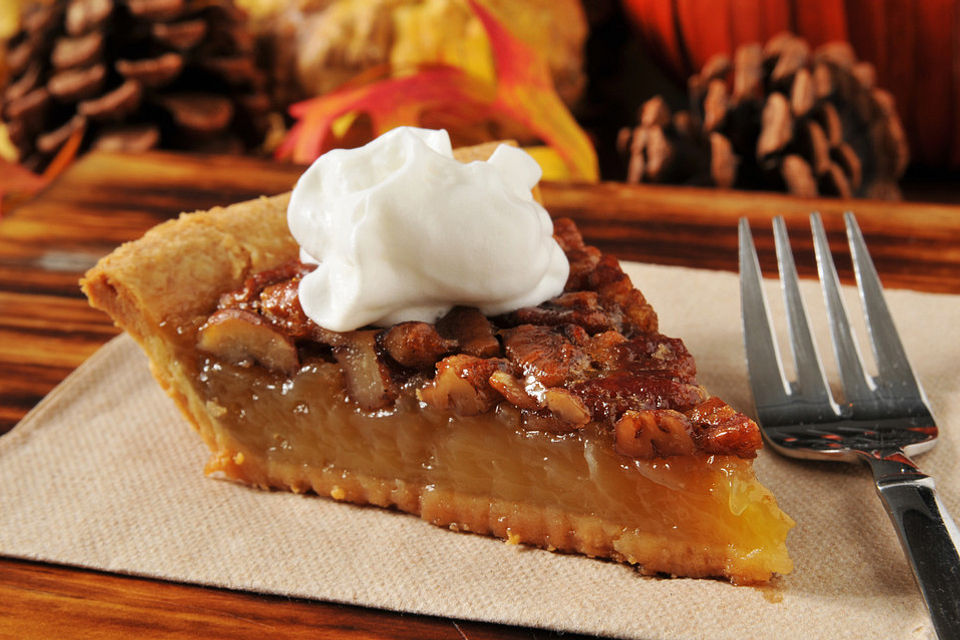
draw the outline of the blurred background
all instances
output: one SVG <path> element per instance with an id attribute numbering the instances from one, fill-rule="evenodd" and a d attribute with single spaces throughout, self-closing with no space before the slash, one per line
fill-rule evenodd
<path id="1" fill-rule="evenodd" d="M 512 0 L 0 0 L 0 189 L 7 211 L 91 150 L 139 153 L 158 149 L 207 154 L 244 154 L 304 165 L 330 148 L 358 146 L 396 125 L 447 128 L 458 145 L 508 138 L 517 140 L 540 162 L 548 180 L 578 182 L 609 181 L 789 192 L 794 195 L 960 201 L 955 179 L 960 163 L 960 38 L 960 10 L 953 0 Z"/>

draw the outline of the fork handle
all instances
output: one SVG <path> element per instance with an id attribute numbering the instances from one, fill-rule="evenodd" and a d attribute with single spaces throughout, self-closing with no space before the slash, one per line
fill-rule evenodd
<path id="1" fill-rule="evenodd" d="M 902 546 L 909 560 L 916 580 L 924 598 L 937 634 L 940 639 L 960 638 L 960 544 L 960 532 L 936 493 L 933 479 L 922 473 L 902 452 L 883 458 L 868 457 L 875 479 L 878 494 L 896 529 Z"/>

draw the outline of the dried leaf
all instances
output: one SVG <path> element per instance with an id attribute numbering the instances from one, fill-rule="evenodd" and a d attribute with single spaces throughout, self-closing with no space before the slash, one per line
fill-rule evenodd
<path id="1" fill-rule="evenodd" d="M 491 43 L 497 75 L 497 97 L 493 108 L 525 125 L 542 140 L 557 151 L 567 164 L 573 177 L 594 182 L 599 179 L 598 163 L 595 151 L 586 134 L 579 126 L 556 92 L 549 69 L 544 60 L 525 44 L 516 38 L 477 0 L 468 0 L 471 7 L 483 24 Z"/>
<path id="2" fill-rule="evenodd" d="M 520 128 L 541 139 L 562 159 L 567 174 L 574 179 L 593 181 L 599 179 L 596 154 L 588 138 L 555 92 L 548 66 L 535 52 L 513 36 L 478 2 L 470 0 L 469 5 L 484 26 L 491 43 L 497 75 L 495 84 L 469 74 L 460 68 L 447 65 L 425 65 L 409 75 L 382 76 L 371 81 L 371 72 L 364 74 L 365 84 L 356 80 L 334 92 L 293 105 L 289 111 L 297 121 L 277 150 L 276 157 L 306 164 L 330 149 L 338 147 L 345 137 L 344 126 L 363 114 L 369 117 L 373 135 L 379 135 L 397 126 L 408 125 L 424 126 L 424 120 L 457 124 L 467 130 L 479 122 L 494 122 L 510 131 Z M 386 70 L 398 74 L 399 69 Z"/>
<path id="3" fill-rule="evenodd" d="M 21 165 L 0 158 L 0 174 L 4 177 L 0 181 L 0 216 L 26 201 L 45 187 L 63 171 L 74 160 L 83 138 L 85 128 L 79 128 L 73 132 L 47 167 L 42 175 L 35 174 Z"/>
<path id="4" fill-rule="evenodd" d="M 0 216 L 24 201 L 44 187 L 46 182 L 42 177 L 17 164 L 0 159 L 0 174 L 4 175 L 0 183 Z"/>
<path id="5" fill-rule="evenodd" d="M 449 66 L 432 66 L 407 76 L 383 79 L 372 83 L 358 86 L 352 84 L 329 94 L 293 105 L 290 110 L 291 115 L 298 120 L 276 152 L 277 157 L 291 159 L 295 162 L 308 163 L 323 153 L 338 146 L 339 137 L 334 133 L 334 124 L 342 116 L 356 112 L 368 114 L 376 136 L 398 126 L 419 123 L 422 113 L 428 109 L 451 108 L 450 100 L 459 100 L 466 104 L 488 104 L 492 99 L 492 87 L 476 81 L 458 68 Z"/>

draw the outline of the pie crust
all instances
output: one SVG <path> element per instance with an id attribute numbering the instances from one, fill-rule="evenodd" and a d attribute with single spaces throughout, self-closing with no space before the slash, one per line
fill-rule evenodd
<path id="1" fill-rule="evenodd" d="M 88 272 L 81 284 L 92 305 L 105 311 L 144 347 L 155 376 L 213 452 L 205 469 L 257 487 L 314 492 L 339 500 L 397 508 L 437 525 L 565 552 L 576 552 L 635 564 L 642 573 L 696 577 L 719 576 L 737 583 L 762 583 L 793 569 L 784 541 L 793 523 L 753 474 L 752 458 L 760 444 L 755 424 L 715 399 L 683 409 L 695 424 L 710 406 L 735 416 L 739 448 L 684 436 L 682 448 L 657 447 L 625 451 L 618 441 L 618 429 L 668 428 L 669 422 L 644 423 L 642 410 L 634 423 L 600 420 L 595 407 L 588 423 L 574 417 L 575 428 L 557 430 L 533 419 L 547 410 L 525 411 L 498 396 L 488 407 L 469 412 L 430 396 L 432 370 L 407 377 L 387 406 L 364 410 L 351 395 L 342 362 L 326 353 L 301 355 L 292 368 L 281 357 L 268 363 L 227 361 L 197 347 L 226 293 L 242 291 L 248 278 L 296 260 L 299 249 L 286 228 L 287 194 L 189 214 L 159 225 L 137 241 L 123 245 Z M 470 152 L 484 158 L 491 146 Z M 513 329 L 499 328 L 501 341 Z"/>

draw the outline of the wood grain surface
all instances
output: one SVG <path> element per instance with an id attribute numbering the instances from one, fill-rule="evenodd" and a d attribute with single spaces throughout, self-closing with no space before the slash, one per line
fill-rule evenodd
<path id="1" fill-rule="evenodd" d="M 103 314 L 88 307 L 76 284 L 81 274 L 120 243 L 137 238 L 150 227 L 184 210 L 204 209 L 290 189 L 302 169 L 257 159 L 153 153 L 139 156 L 91 154 L 79 161 L 39 196 L 0 220 L 0 434 L 5 433 L 64 377 L 118 331 Z M 806 215 L 813 210 L 822 211 L 843 278 L 850 280 L 850 265 L 845 253 L 841 214 L 846 208 L 854 208 L 886 286 L 960 294 L 960 208 L 952 206 L 802 199 L 776 195 L 647 186 L 545 184 L 541 192 L 552 215 L 574 217 L 589 242 L 626 259 L 736 271 L 738 217 L 750 218 L 766 269 L 774 265 L 770 219 L 777 214 L 786 216 L 802 275 L 815 273 Z M 220 590 L 0 558 L 0 638 L 234 637 L 239 638 L 542 638 L 556 635 L 542 631 L 385 612 L 370 609 Z"/>

